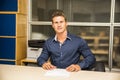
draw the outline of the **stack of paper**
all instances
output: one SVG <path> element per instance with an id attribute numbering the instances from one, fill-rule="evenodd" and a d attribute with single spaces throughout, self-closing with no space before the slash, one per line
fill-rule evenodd
<path id="1" fill-rule="evenodd" d="M 45 76 L 60 76 L 65 77 L 69 77 L 70 73 L 71 72 L 69 72 L 64 69 L 54 69 L 52 70 L 48 70 L 45 74 Z"/>

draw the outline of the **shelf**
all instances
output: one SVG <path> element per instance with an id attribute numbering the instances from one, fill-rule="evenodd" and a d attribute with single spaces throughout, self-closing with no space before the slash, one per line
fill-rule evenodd
<path id="1" fill-rule="evenodd" d="M 14 36 L 0 36 L 0 38 L 17 38 Z"/>
<path id="2" fill-rule="evenodd" d="M 0 61 L 14 61 L 16 60 L 10 59 L 0 59 Z"/>
<path id="3" fill-rule="evenodd" d="M 12 12 L 8 11 L 4 12 L 6 11 L 0 11 L 0 14 L 17 14 L 19 12 L 13 12 L 15 11 Z"/>
<path id="4" fill-rule="evenodd" d="M 28 63 L 37 63 L 36 59 L 30 59 L 26 58 L 21 60 L 21 65 L 26 65 Z"/>
<path id="5" fill-rule="evenodd" d="M 90 50 L 94 53 L 92 54 L 106 54 L 107 56 L 108 52 L 107 50 Z"/>
<path id="6" fill-rule="evenodd" d="M 90 43 L 87 45 L 92 46 L 104 46 L 108 47 L 110 45 L 108 44 L 96 44 L 98 45 Z"/>
<path id="7" fill-rule="evenodd" d="M 19 38 L 26 37 L 28 36 L 0 36 L 0 38 Z"/>

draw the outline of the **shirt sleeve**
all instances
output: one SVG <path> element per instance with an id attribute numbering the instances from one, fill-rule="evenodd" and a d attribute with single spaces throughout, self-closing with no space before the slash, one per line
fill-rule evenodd
<path id="1" fill-rule="evenodd" d="M 80 65 L 81 69 L 87 69 L 88 68 L 95 63 L 96 60 L 95 57 L 88 46 L 88 45 L 85 40 L 83 40 L 80 47 L 79 48 L 81 55 L 82 53 L 83 59 L 80 63 L 77 63 Z"/>
<path id="2" fill-rule="evenodd" d="M 43 49 L 40 56 L 37 58 L 37 62 L 39 66 L 41 66 L 47 61 L 49 57 L 49 53 L 47 47 L 48 49 L 47 45 L 48 45 L 46 41 L 43 47 Z"/>

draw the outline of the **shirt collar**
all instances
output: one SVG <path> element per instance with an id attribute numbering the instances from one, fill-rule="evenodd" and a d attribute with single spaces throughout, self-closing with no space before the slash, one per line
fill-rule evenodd
<path id="1" fill-rule="evenodd" d="M 72 40 L 72 39 L 69 33 L 67 35 L 67 39 Z M 54 36 L 53 41 L 57 41 L 57 35 L 55 35 L 55 38 Z"/>

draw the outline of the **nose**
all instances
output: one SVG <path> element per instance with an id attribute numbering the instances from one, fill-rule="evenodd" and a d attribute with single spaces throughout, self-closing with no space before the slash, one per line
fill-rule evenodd
<path id="1" fill-rule="evenodd" d="M 61 26 L 61 23 L 59 21 L 58 26 Z"/>

